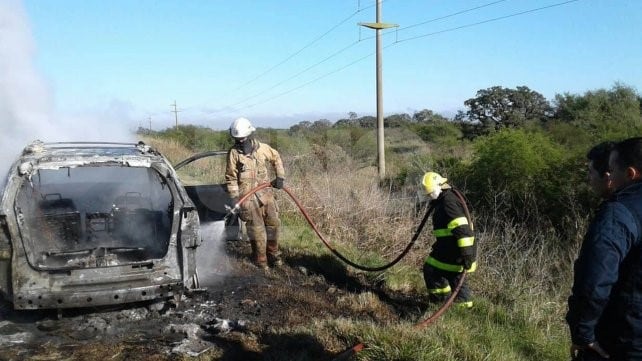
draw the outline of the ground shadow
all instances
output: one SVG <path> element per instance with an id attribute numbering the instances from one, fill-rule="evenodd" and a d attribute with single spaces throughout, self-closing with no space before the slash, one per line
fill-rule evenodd
<path id="1" fill-rule="evenodd" d="M 332 254 L 318 255 L 292 253 L 285 250 L 283 254 L 283 260 L 286 266 L 294 268 L 304 267 L 309 275 L 321 275 L 327 283 L 350 293 L 370 292 L 376 295 L 382 302 L 386 304 L 402 319 L 414 320 L 422 315 L 430 306 L 427 295 L 419 294 L 406 294 L 387 289 L 382 281 L 373 283 L 363 272 L 352 272 L 356 269 L 351 267 Z M 249 259 L 251 255 L 251 248 L 248 241 L 228 241 L 226 245 L 226 252 L 228 256 L 240 259 Z"/>
<path id="2" fill-rule="evenodd" d="M 294 267 L 303 267 L 307 269 L 309 273 L 323 276 L 327 282 L 347 291 L 353 293 L 370 292 L 374 294 L 384 303 L 390 306 L 400 318 L 415 318 L 419 315 L 423 314 L 428 307 L 428 299 L 426 296 L 414 294 L 413 295 L 403 294 L 386 289 L 382 282 L 372 284 L 363 273 L 355 273 L 349 272 L 348 267 L 345 263 L 333 255 L 323 255 L 319 256 L 305 255 L 294 255 L 285 257 L 285 262 Z"/>
<path id="3" fill-rule="evenodd" d="M 265 333 L 260 335 L 257 341 L 261 346 L 261 351 L 249 350 L 243 343 L 241 339 L 237 339 L 233 336 L 225 335 L 212 335 L 203 339 L 217 345 L 223 351 L 223 355 L 218 359 L 224 361 L 242 360 L 249 361 L 293 360 L 308 361 L 326 361 L 332 359 L 334 354 L 326 351 L 322 344 L 314 337 L 310 335 L 301 333 L 284 335 L 284 334 Z"/>

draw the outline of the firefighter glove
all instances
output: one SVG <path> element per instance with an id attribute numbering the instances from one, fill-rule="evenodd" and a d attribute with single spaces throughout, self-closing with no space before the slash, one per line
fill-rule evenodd
<path id="1" fill-rule="evenodd" d="M 284 185 L 284 178 L 280 177 L 276 177 L 271 183 L 271 186 L 278 189 L 283 189 Z"/>
<path id="2" fill-rule="evenodd" d="M 472 255 L 462 255 L 462 263 L 463 267 L 465 270 L 469 270 L 472 266 L 475 261 L 475 257 Z"/>

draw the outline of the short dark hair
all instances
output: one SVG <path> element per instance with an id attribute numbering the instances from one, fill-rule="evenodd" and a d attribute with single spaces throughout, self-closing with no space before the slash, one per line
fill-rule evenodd
<path id="1" fill-rule="evenodd" d="M 592 167 L 602 176 L 609 171 L 609 158 L 611 151 L 615 148 L 616 143 L 612 141 L 606 141 L 596 145 L 589 150 L 586 156 L 588 160 L 592 162 Z"/>
<path id="2" fill-rule="evenodd" d="M 619 142 L 616 144 L 614 149 L 618 154 L 616 161 L 615 159 L 617 165 L 622 169 L 630 167 L 635 167 L 638 171 L 642 171 L 642 137 L 634 137 Z"/>

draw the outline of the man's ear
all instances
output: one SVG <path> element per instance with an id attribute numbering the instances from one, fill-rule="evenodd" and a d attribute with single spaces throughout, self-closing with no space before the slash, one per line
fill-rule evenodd
<path id="1" fill-rule="evenodd" d="M 641 172 L 634 167 L 628 167 L 626 171 L 626 174 L 629 179 L 633 180 L 637 180 L 641 179 L 642 175 Z"/>

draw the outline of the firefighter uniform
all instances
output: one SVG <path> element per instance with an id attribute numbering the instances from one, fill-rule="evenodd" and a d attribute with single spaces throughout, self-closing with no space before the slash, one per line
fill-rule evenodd
<path id="1" fill-rule="evenodd" d="M 285 175 L 283 164 L 279 153 L 272 147 L 249 137 L 246 142 L 251 142 L 251 147 L 246 147 L 244 152 L 242 148 L 234 147 L 228 152 L 225 178 L 228 192 L 233 199 L 243 196 L 260 184 L 270 181 L 270 174 L 268 166 L 276 172 L 276 177 L 283 179 Z M 268 261 L 279 260 L 278 238 L 280 223 L 277 206 L 272 188 L 267 188 L 255 193 L 241 204 L 239 216 L 246 223 L 247 235 L 251 242 L 254 262 L 261 267 L 265 267 Z"/>
<path id="2" fill-rule="evenodd" d="M 429 294 L 434 301 L 441 301 L 446 300 L 458 283 L 466 266 L 470 266 L 465 272 L 474 272 L 477 265 L 475 261 L 476 253 L 476 246 L 472 226 L 466 215 L 462 201 L 450 187 L 442 190 L 435 202 L 437 202 L 432 218 L 436 240 L 429 255 L 426 260 L 423 268 L 424 278 Z M 469 287 L 464 283 L 455 301 L 465 307 L 472 307 Z"/>

